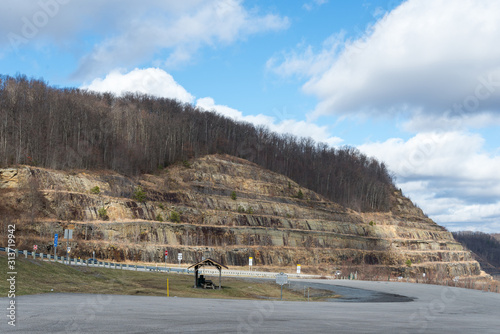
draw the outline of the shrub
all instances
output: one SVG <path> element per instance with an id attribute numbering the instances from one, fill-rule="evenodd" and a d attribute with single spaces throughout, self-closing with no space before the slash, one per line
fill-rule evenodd
<path id="1" fill-rule="evenodd" d="M 248 214 L 253 214 L 254 212 L 252 207 L 250 207 L 246 210 Z"/>
<path id="2" fill-rule="evenodd" d="M 173 222 L 179 223 L 181 219 L 180 214 L 178 212 L 174 211 L 172 211 L 170 215 L 170 220 Z"/>
<path id="3" fill-rule="evenodd" d="M 159 206 L 158 207 L 163 210 L 165 210 L 165 208 L 163 204 L 161 203 L 157 205 Z"/>
<path id="4" fill-rule="evenodd" d="M 244 213 L 245 212 L 245 208 L 240 205 L 238 205 L 237 211 L 240 213 Z"/>
<path id="5" fill-rule="evenodd" d="M 304 196 L 301 190 L 299 188 L 299 190 L 296 197 L 299 199 L 303 199 L 304 197 Z"/>
<path id="6" fill-rule="evenodd" d="M 188 160 L 183 160 L 183 166 L 186 168 L 191 168 L 191 165 Z"/>
<path id="7" fill-rule="evenodd" d="M 235 191 L 232 191 L 231 195 L 231 199 L 234 200 L 238 199 L 237 198 L 237 195 Z"/>
<path id="8" fill-rule="evenodd" d="M 96 195 L 100 193 L 100 189 L 99 186 L 94 186 L 96 187 L 91 188 L 90 192 L 93 194 L 97 194 Z"/>
<path id="9" fill-rule="evenodd" d="M 408 267 L 411 267 L 412 263 L 413 262 L 409 259 L 405 262 Z"/>
<path id="10" fill-rule="evenodd" d="M 98 209 L 98 214 L 100 219 L 101 218 L 103 220 L 108 220 L 109 218 L 108 214 L 107 213 L 107 209 L 103 207 L 102 207 Z"/>
<path id="11" fill-rule="evenodd" d="M 160 213 L 158 215 L 157 213 L 156 220 L 157 221 L 163 222 L 164 221 L 162 216 Z"/>
<path id="12" fill-rule="evenodd" d="M 142 203 L 145 202 L 146 198 L 146 194 L 141 186 L 138 186 L 135 190 L 133 196 L 133 198 L 137 201 Z"/>
<path id="13" fill-rule="evenodd" d="M 370 226 L 374 226 L 377 224 L 373 221 L 370 221 L 369 224 Z"/>

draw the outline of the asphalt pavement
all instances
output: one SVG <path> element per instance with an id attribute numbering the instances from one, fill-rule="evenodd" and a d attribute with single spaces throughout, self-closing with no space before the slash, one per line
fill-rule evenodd
<path id="1" fill-rule="evenodd" d="M 356 289 L 368 290 L 372 296 L 397 296 L 393 299 L 350 299 L 351 302 L 302 302 L 235 300 L 109 295 L 74 294 L 47 294 L 16 297 L 16 327 L 9 326 L 8 308 L 10 299 L 0 297 L 0 305 L 4 306 L 4 315 L 0 323 L 0 333 L 293 333 L 500 333 L 500 294 L 459 288 L 397 282 L 385 282 L 300 280 L 301 284 L 308 282 L 315 285 L 326 284 L 343 291 L 350 291 L 354 294 L 366 295 Z"/>

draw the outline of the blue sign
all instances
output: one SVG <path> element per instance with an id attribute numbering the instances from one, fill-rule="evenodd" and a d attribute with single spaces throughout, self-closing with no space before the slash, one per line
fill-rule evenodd
<path id="1" fill-rule="evenodd" d="M 55 234 L 54 241 L 54 247 L 57 247 L 58 243 L 58 234 Z"/>

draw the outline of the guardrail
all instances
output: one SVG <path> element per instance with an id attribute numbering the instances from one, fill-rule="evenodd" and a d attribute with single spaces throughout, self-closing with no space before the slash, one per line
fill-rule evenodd
<path id="1" fill-rule="evenodd" d="M 171 272 L 189 274 L 194 273 L 194 270 L 190 270 L 186 268 L 170 267 L 166 267 L 162 265 L 153 266 L 125 264 L 91 259 L 86 260 L 61 256 L 56 256 L 56 259 L 53 254 L 38 253 L 30 251 L 0 247 L 0 252 L 16 252 L 16 257 L 23 254 L 26 258 L 31 257 L 34 259 L 48 259 L 46 260 L 71 265 L 76 265 L 94 267 L 99 267 L 115 269 L 141 271 L 164 272 L 170 273 Z M 274 278 L 279 273 L 273 272 L 247 271 L 231 270 L 223 269 L 221 273 L 225 276 L 243 277 Z M 291 273 L 287 273 L 289 278 L 319 278 L 319 275 L 308 275 Z M 219 275 L 218 270 L 201 268 L 199 273 L 211 275 Z"/>

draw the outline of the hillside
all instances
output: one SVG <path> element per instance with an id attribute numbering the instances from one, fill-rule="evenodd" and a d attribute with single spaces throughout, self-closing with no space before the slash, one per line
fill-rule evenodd
<path id="1" fill-rule="evenodd" d="M 455 239 L 463 244 L 467 249 L 471 250 L 483 269 L 491 275 L 500 275 L 500 240 L 495 237 L 495 235 L 481 232 L 463 231 L 458 232 L 452 232 Z"/>
<path id="2" fill-rule="evenodd" d="M 298 138 L 292 135 L 275 133 L 264 127 L 235 121 L 227 117 L 174 100 L 144 95 L 132 94 L 120 97 L 75 89 L 61 89 L 51 87 L 41 80 L 30 80 L 22 76 L 12 77 L 0 76 L 0 168 L 23 164 L 61 170 L 77 169 L 110 170 L 129 176 L 138 176 L 179 162 L 212 154 L 227 154 L 246 159 L 274 172 L 287 176 L 302 186 L 323 195 L 332 201 L 359 211 L 387 211 L 391 205 L 390 194 L 394 188 L 391 175 L 384 164 L 363 154 L 353 147 L 334 148 L 324 143 L 317 143 L 309 138 Z"/>
<path id="3" fill-rule="evenodd" d="M 282 175 L 272 172 L 246 160 L 226 155 L 210 155 L 181 164 L 176 164 L 155 173 L 130 178 L 111 171 L 92 172 L 87 170 L 68 172 L 30 166 L 0 169 L 1 215 L 8 218 L 2 221 L 4 234 L 7 222 L 16 222 L 17 247 L 28 249 L 37 243 L 41 252 L 52 252 L 52 241 L 54 233 L 62 234 L 64 227 L 71 223 L 75 226 L 75 241 L 70 242 L 74 256 L 88 258 L 94 250 L 98 257 L 122 261 L 130 260 L 162 262 L 164 249 L 169 249 L 169 262 L 176 262 L 178 252 L 182 252 L 184 261 L 191 263 L 201 260 L 202 256 L 218 259 L 230 266 L 247 266 L 249 256 L 254 257 L 254 265 L 261 267 L 288 268 L 301 264 L 305 270 L 316 270 L 330 275 L 337 268 L 356 270 L 367 275 L 400 275 L 406 271 L 416 275 L 425 271 L 430 277 L 448 277 L 480 274 L 479 265 L 451 234 L 428 218 L 397 190 L 391 194 L 392 211 L 382 212 L 360 213 L 334 203 Z"/>

